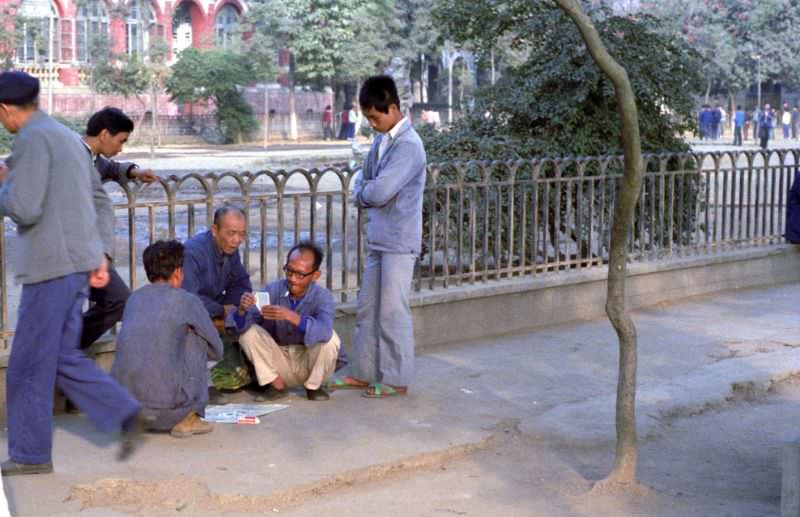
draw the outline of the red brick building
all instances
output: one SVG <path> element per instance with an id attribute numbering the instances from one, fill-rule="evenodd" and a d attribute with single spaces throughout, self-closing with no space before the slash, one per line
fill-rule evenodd
<path id="1" fill-rule="evenodd" d="M 52 79 L 57 87 L 85 87 L 82 67 L 90 58 L 91 46 L 98 36 L 107 37 L 114 52 L 132 54 L 143 53 L 152 37 L 163 37 L 172 50 L 171 60 L 178 51 L 190 46 L 201 48 L 228 41 L 230 32 L 246 8 L 239 0 L 218 0 L 214 1 L 182 0 L 175 2 L 164 0 L 116 0 L 112 1 L 98 0 L 0 0 L 0 5 L 16 5 L 17 12 L 27 19 L 22 24 L 14 60 L 16 67 L 38 76 L 45 84 Z M 49 76 L 50 32 L 53 26 L 52 51 L 54 66 L 53 77 Z"/>
<path id="2" fill-rule="evenodd" d="M 0 13 L 5 6 L 24 21 L 18 24 L 18 42 L 14 54 L 14 67 L 37 76 L 42 82 L 41 106 L 49 111 L 51 94 L 54 113 L 65 116 L 83 116 L 104 105 L 115 105 L 133 115 L 148 114 L 152 105 L 148 94 L 126 99 L 120 96 L 93 95 L 88 87 L 85 69 L 98 38 L 106 39 L 114 53 L 142 54 L 146 51 L 152 38 L 163 38 L 170 50 L 168 62 L 173 62 L 180 51 L 188 47 L 203 48 L 230 43 L 239 19 L 246 10 L 243 0 L 0 0 Z M 297 91 L 296 113 L 309 121 L 309 131 L 300 131 L 301 136 L 320 132 L 318 120 L 326 104 L 332 104 L 334 98 L 330 92 Z M 269 125 L 276 125 L 275 133 L 287 133 L 282 122 L 288 115 L 288 91 L 283 77 L 279 85 L 272 85 L 268 110 L 275 118 Z M 164 119 L 165 128 L 178 115 L 200 115 L 210 112 L 206 104 L 176 106 L 163 91 L 158 98 L 158 116 Z M 256 115 L 263 119 L 264 110 L 263 91 L 248 89 L 247 100 L 253 105 Z M 278 62 L 288 70 L 288 54 L 281 51 Z M 13 21 L 6 19 L 1 21 L 13 27 Z"/>

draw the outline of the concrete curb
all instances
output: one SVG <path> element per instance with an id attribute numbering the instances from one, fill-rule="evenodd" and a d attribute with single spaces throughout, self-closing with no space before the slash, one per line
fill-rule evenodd
<path id="1" fill-rule="evenodd" d="M 666 384 L 639 386 L 637 393 L 637 428 L 640 439 L 655 434 L 661 425 L 672 418 L 697 414 L 707 409 L 735 399 L 749 399 L 766 393 L 773 384 L 800 373 L 800 349 L 735 359 L 730 359 L 701 367 Z M 603 442 L 613 443 L 615 439 L 615 412 L 616 394 L 607 394 L 581 402 L 557 406 L 534 418 L 527 419 L 520 424 L 520 430 L 525 433 L 542 434 L 572 446 L 578 446 Z"/>

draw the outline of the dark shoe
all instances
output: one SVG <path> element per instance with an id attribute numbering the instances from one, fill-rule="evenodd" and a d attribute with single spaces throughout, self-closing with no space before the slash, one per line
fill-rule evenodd
<path id="1" fill-rule="evenodd" d="M 203 421 L 196 412 L 192 411 L 170 430 L 170 435 L 176 438 L 183 438 L 198 434 L 205 434 L 213 431 L 213 425 Z"/>
<path id="2" fill-rule="evenodd" d="M 324 389 L 320 387 L 319 389 L 314 390 L 306 388 L 306 392 L 308 400 L 315 401 L 325 401 L 329 400 L 330 396 Z"/>
<path id="3" fill-rule="evenodd" d="M 23 475 L 34 474 L 48 474 L 53 472 L 53 467 L 52 463 L 36 464 L 28 464 L 18 463 L 10 459 L 9 459 L 0 464 L 0 468 L 3 476 Z"/>
<path id="4" fill-rule="evenodd" d="M 131 457 L 143 440 L 143 434 L 152 427 L 153 422 L 153 418 L 145 417 L 140 410 L 123 425 L 121 445 L 117 457 L 117 461 L 125 461 Z"/>
<path id="5" fill-rule="evenodd" d="M 65 413 L 70 414 L 80 414 L 80 409 L 69 399 L 65 399 L 65 405 L 64 407 Z"/>
<path id="6" fill-rule="evenodd" d="M 208 404 L 215 405 L 225 405 L 229 403 L 229 400 L 225 394 L 212 387 L 208 387 L 208 398 L 209 396 Z"/>
<path id="7" fill-rule="evenodd" d="M 290 391 L 286 388 L 280 390 L 271 385 L 265 389 L 256 394 L 253 399 L 256 402 L 263 402 L 279 400 L 288 397 Z"/>

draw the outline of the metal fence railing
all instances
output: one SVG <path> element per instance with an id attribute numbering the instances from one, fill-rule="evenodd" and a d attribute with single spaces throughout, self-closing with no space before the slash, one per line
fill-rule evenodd
<path id="1" fill-rule="evenodd" d="M 454 162 L 430 165 L 424 203 L 423 251 L 415 275 L 415 289 L 443 289 L 458 285 L 602 266 L 606 263 L 614 201 L 621 184 L 621 156 L 500 162 Z M 242 249 L 243 260 L 256 286 L 280 276 L 285 253 L 296 240 L 310 238 L 321 244 L 326 253 L 322 282 L 343 302 L 355 300 L 365 255 L 364 223 L 367 215 L 349 203 L 349 189 L 356 171 L 334 168 L 270 172 L 188 174 L 163 178 L 159 184 L 105 184 L 116 210 L 115 266 L 134 289 L 146 283 L 140 254 L 149 243 L 162 238 L 184 239 L 210 227 L 213 209 L 227 202 L 241 205 L 247 212 L 249 239 Z M 770 245 L 783 242 L 787 194 L 800 150 L 778 150 L 714 154 L 670 154 L 645 156 L 645 175 L 630 243 L 631 261 L 652 261 L 692 255 L 706 255 L 736 248 Z M 6 219 L 0 242 L 0 340 L 7 347 L 15 325 L 19 291 L 7 262 L 10 254 L 15 252 L 16 228 Z"/>

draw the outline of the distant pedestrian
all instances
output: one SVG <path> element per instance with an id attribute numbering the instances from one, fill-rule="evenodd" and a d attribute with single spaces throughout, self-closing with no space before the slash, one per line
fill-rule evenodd
<path id="1" fill-rule="evenodd" d="M 773 127 L 774 120 L 773 113 L 769 104 L 765 104 L 764 108 L 760 113 L 758 119 L 758 123 L 760 144 L 759 144 L 762 149 L 767 149 L 771 131 Z"/>
<path id="2" fill-rule="evenodd" d="M 791 126 L 791 111 L 787 103 L 784 103 L 781 118 L 782 127 L 783 131 L 783 138 L 788 140 L 790 136 Z"/>
<path id="3" fill-rule="evenodd" d="M 349 109 L 345 108 L 340 113 L 340 127 L 338 137 L 339 140 L 347 140 L 347 135 L 349 128 Z"/>
<path id="4" fill-rule="evenodd" d="M 742 133 L 745 122 L 745 113 L 740 105 L 738 105 L 735 112 L 734 117 L 734 138 L 733 145 L 738 146 L 742 146 Z"/>
<path id="5" fill-rule="evenodd" d="M 711 126 L 710 128 L 711 138 L 715 140 L 719 138 L 720 125 L 722 116 L 721 109 L 718 104 L 711 112 Z"/>
<path id="6" fill-rule="evenodd" d="M 333 113 L 331 105 L 327 105 L 324 110 L 322 115 L 323 137 L 325 141 L 331 140 L 333 137 Z"/>
<path id="7" fill-rule="evenodd" d="M 792 110 L 791 113 L 792 139 L 797 139 L 800 132 L 800 111 L 796 105 Z"/>
<path id="8" fill-rule="evenodd" d="M 348 115 L 348 129 L 347 138 L 350 140 L 354 140 L 356 136 L 357 132 L 357 126 L 360 120 L 358 113 L 357 113 L 353 104 L 350 104 Z"/>
<path id="9" fill-rule="evenodd" d="M 755 143 L 759 138 L 759 130 L 758 123 L 760 116 L 760 108 L 757 106 L 752 113 L 752 139 Z"/>
<path id="10" fill-rule="evenodd" d="M 703 105 L 699 114 L 698 119 L 700 135 L 701 140 L 710 139 L 711 137 L 711 118 L 712 114 L 708 105 Z"/>

